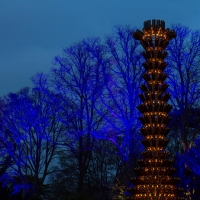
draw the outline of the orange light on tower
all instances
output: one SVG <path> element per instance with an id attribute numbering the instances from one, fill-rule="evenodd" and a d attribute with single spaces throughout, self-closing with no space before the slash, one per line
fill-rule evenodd
<path id="1" fill-rule="evenodd" d="M 183 190 L 174 186 L 179 182 L 179 178 L 174 178 L 173 175 L 176 169 L 172 168 L 171 165 L 173 161 L 168 158 L 170 154 L 164 150 L 164 149 L 168 142 L 165 138 L 169 131 L 169 127 L 165 127 L 170 120 L 168 114 L 173 106 L 166 103 L 170 97 L 170 94 L 166 92 L 168 85 L 164 82 L 168 75 L 163 72 L 168 64 L 164 60 L 167 55 L 165 49 L 169 43 L 170 40 L 176 37 L 176 34 L 173 30 L 165 29 L 165 22 L 162 20 L 149 20 L 144 22 L 144 26 L 143 31 L 137 30 L 133 34 L 133 38 L 139 40 L 145 51 L 141 52 L 146 61 L 142 64 L 146 71 L 143 75 L 142 75 L 146 83 L 141 85 L 140 87 L 143 92 L 139 96 L 142 102 L 142 104 L 138 106 L 138 110 L 142 113 L 140 120 L 143 125 L 141 132 L 145 138 L 142 142 L 146 149 L 146 150 L 140 153 L 144 158 L 138 161 L 139 167 L 135 169 L 137 177 L 130 180 L 134 187 L 127 190 L 132 196 L 128 199 L 137 200 L 173 200 L 184 199 L 177 195 Z"/>

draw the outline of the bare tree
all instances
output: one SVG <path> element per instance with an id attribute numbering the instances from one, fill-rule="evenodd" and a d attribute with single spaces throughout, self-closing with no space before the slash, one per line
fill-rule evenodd
<path id="1" fill-rule="evenodd" d="M 169 65 L 167 73 L 170 75 L 168 80 L 170 87 L 169 91 L 172 95 L 171 102 L 174 108 L 172 114 L 174 127 L 178 127 L 177 128 L 175 133 L 180 135 L 182 147 L 184 153 L 192 144 L 195 138 L 199 133 L 200 129 L 199 122 L 200 118 L 198 117 L 199 113 L 200 86 L 199 77 L 200 79 L 200 31 L 193 31 L 186 27 L 179 25 L 173 25 L 172 28 L 177 33 L 177 37 L 172 41 L 168 47 L 169 56 L 167 57 Z M 175 146 L 180 146 L 177 142 Z"/>
<path id="2" fill-rule="evenodd" d="M 55 62 L 58 67 L 53 68 L 51 76 L 52 85 L 58 93 L 62 94 L 63 100 L 60 104 L 62 108 L 63 114 L 66 117 L 62 121 L 66 128 L 65 142 L 63 140 L 63 145 L 64 151 L 67 151 L 67 159 L 66 171 L 70 171 L 70 176 L 73 180 L 74 191 L 73 189 L 72 192 L 77 192 L 77 194 L 82 194 L 84 190 L 85 179 L 88 172 L 89 165 L 92 157 L 92 152 L 96 136 L 101 135 L 101 131 L 103 118 L 107 111 L 101 106 L 100 96 L 104 87 L 104 82 L 102 70 L 100 63 L 96 60 L 93 59 L 91 53 L 87 51 L 87 44 L 94 46 L 102 56 L 105 54 L 104 48 L 100 44 L 99 39 L 94 38 L 83 41 L 63 50 L 63 55 L 55 58 Z M 99 115 L 96 110 L 97 106 L 100 109 L 104 110 L 103 116 Z"/>
<path id="3" fill-rule="evenodd" d="M 116 26 L 114 30 L 114 34 L 106 37 L 107 56 L 109 59 L 109 64 L 105 65 L 103 61 L 104 58 L 100 57 L 95 53 L 95 49 L 93 48 L 90 49 L 91 54 L 98 60 L 99 60 L 103 63 L 101 65 L 103 70 L 105 82 L 105 89 L 101 96 L 102 103 L 106 107 L 109 112 L 104 118 L 108 121 L 107 130 L 107 139 L 113 142 L 116 146 L 119 152 L 124 163 L 128 164 L 128 168 L 133 168 L 136 164 L 136 158 L 141 147 L 140 143 L 138 143 L 140 136 L 139 129 L 139 125 L 138 121 L 139 113 L 136 108 L 139 103 L 138 94 L 139 96 L 140 91 L 139 87 L 141 83 L 142 66 L 142 62 L 139 49 L 139 42 L 132 38 L 133 29 L 128 26 L 125 27 L 121 26 Z M 102 116 L 100 109 L 99 112 Z"/>
<path id="4" fill-rule="evenodd" d="M 12 165 L 9 166 L 9 174 L 14 177 L 16 177 L 19 181 L 18 185 L 15 185 L 15 189 L 23 192 L 22 197 L 26 199 L 31 196 L 40 197 L 44 188 L 44 185 L 48 175 L 52 173 L 52 167 L 58 145 L 59 137 L 61 135 L 62 129 L 58 119 L 59 113 L 54 103 L 54 98 L 52 93 L 48 95 L 39 88 L 34 88 L 31 90 L 28 88 L 24 88 L 18 93 L 11 93 L 4 98 L 5 104 L 1 111 L 4 113 L 3 118 L 3 128 L 1 131 L 1 135 L 4 140 L 5 153 L 9 155 L 12 161 Z M 9 131 L 10 137 L 5 134 Z"/>

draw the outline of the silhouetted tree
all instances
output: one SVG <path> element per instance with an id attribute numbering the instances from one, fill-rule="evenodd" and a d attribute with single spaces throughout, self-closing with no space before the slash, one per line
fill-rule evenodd
<path id="1" fill-rule="evenodd" d="M 170 140 L 168 147 L 173 156 L 177 159 L 175 163 L 177 170 L 177 174 L 181 179 L 180 186 L 184 188 L 186 196 L 185 198 L 197 199 L 199 189 L 199 176 L 197 172 L 198 161 L 198 148 L 194 147 L 195 138 L 199 138 L 200 126 L 199 127 L 200 117 L 199 102 L 200 94 L 200 85 L 199 81 L 200 75 L 200 30 L 195 30 L 193 31 L 188 28 L 181 25 L 173 25 L 172 28 L 177 34 L 176 39 L 172 40 L 168 47 L 168 52 L 169 54 L 167 58 L 169 66 L 167 68 L 167 72 L 169 76 L 168 82 L 170 86 L 169 91 L 172 94 L 171 99 L 171 103 L 173 107 L 171 114 L 172 119 L 170 126 L 171 130 L 168 136 Z M 195 165 L 191 164 L 196 161 Z"/>
<path id="2" fill-rule="evenodd" d="M 1 131 L 1 136 L 3 136 L 4 142 L 4 153 L 8 154 L 13 163 L 9 168 L 9 175 L 16 177 L 18 181 L 14 187 L 15 192 L 22 191 L 22 198 L 26 199 L 34 197 L 40 198 L 44 187 L 44 183 L 49 174 L 52 173 L 52 163 L 55 157 L 59 139 L 63 128 L 61 127 L 58 119 L 59 113 L 53 101 L 53 94 L 46 95 L 38 88 L 34 88 L 31 90 L 28 88 L 24 88 L 18 93 L 11 93 L 4 98 L 5 104 L 2 112 L 5 112 L 3 123 L 3 128 Z M 9 139 L 5 133 L 9 131 L 11 139 Z"/>
<path id="3" fill-rule="evenodd" d="M 170 75 L 168 80 L 170 87 L 169 91 L 172 95 L 171 100 L 173 107 L 172 119 L 176 128 L 176 135 L 179 134 L 183 152 L 185 152 L 192 144 L 194 140 L 198 135 L 200 130 L 199 123 L 199 112 L 200 86 L 199 77 L 200 79 L 200 31 L 193 31 L 186 27 L 179 25 L 173 25 L 172 28 L 177 33 L 177 37 L 170 44 L 168 48 L 168 52 L 169 54 L 167 58 L 169 65 L 166 72 Z M 180 144 L 175 144 L 176 146 Z"/>
<path id="4" fill-rule="evenodd" d="M 113 142 L 117 147 L 122 159 L 126 165 L 128 163 L 128 167 L 129 169 L 133 168 L 136 164 L 136 160 L 138 156 L 138 151 L 141 147 L 140 143 L 138 143 L 140 136 L 138 129 L 138 120 L 139 114 L 136 108 L 139 103 L 138 95 L 140 91 L 139 87 L 141 83 L 141 79 L 142 69 L 141 62 L 142 64 L 139 48 L 139 42 L 133 39 L 132 36 L 133 29 L 128 26 L 124 27 L 120 26 L 116 26 L 114 30 L 114 34 L 106 37 L 107 56 L 109 57 L 109 65 L 105 65 L 104 56 L 103 58 L 97 54 L 95 48 L 89 48 L 89 50 L 94 57 L 99 60 L 102 66 L 105 82 L 105 88 L 104 92 L 101 96 L 102 104 L 110 111 L 105 117 L 108 123 L 107 132 L 108 132 L 107 139 Z M 122 173 L 124 174 L 127 169 Z M 99 113 L 102 115 L 100 110 Z"/>
<path id="5" fill-rule="evenodd" d="M 63 50 L 63 55 L 55 57 L 55 62 L 58 68 L 53 67 L 52 74 L 52 86 L 62 95 L 63 101 L 59 103 L 65 117 L 62 121 L 66 128 L 65 140 L 63 144 L 64 151 L 67 151 L 67 164 L 65 167 L 65 171 L 67 171 L 70 178 L 69 184 L 72 186 L 71 191 L 81 196 L 85 191 L 85 180 L 92 157 L 92 152 L 94 145 L 96 135 L 101 135 L 103 124 L 103 117 L 107 111 L 102 106 L 100 100 L 100 96 L 102 93 L 104 86 L 104 82 L 101 65 L 98 60 L 94 60 L 86 48 L 86 42 L 89 43 L 99 49 L 99 54 L 104 55 L 105 53 L 104 49 L 100 45 L 98 39 L 90 39 L 92 40 L 83 41 Z M 99 115 L 96 110 L 97 107 L 103 111 L 103 116 Z"/>

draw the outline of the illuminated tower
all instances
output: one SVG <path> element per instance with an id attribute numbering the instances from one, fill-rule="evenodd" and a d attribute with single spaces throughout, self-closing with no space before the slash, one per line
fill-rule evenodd
<path id="1" fill-rule="evenodd" d="M 135 200 L 170 200 L 183 199 L 177 196 L 181 191 L 181 189 L 175 187 L 180 178 L 173 178 L 173 176 L 175 169 L 171 167 L 172 160 L 168 158 L 170 154 L 164 150 L 165 147 L 169 141 L 164 137 L 168 134 L 169 130 L 166 125 L 170 120 L 168 114 L 172 107 L 171 105 L 167 104 L 170 94 L 166 92 L 168 85 L 164 82 L 168 75 L 163 72 L 168 64 L 164 60 L 167 55 L 165 49 L 171 39 L 175 38 L 176 36 L 175 32 L 165 28 L 165 22 L 161 20 L 149 20 L 144 22 L 143 32 L 139 30 L 133 33 L 133 38 L 139 40 L 145 50 L 142 53 L 146 61 L 142 64 L 146 71 L 143 75 L 142 75 L 146 83 L 141 85 L 140 89 L 144 92 L 138 96 L 143 103 L 137 107 L 142 114 L 143 115 L 139 118 L 143 125 L 141 132 L 145 138 L 142 142 L 146 149 L 146 150 L 141 153 L 143 159 L 138 161 L 140 167 L 135 169 L 137 176 L 136 178 L 132 178 L 131 183 L 135 186 L 127 191 L 132 195 L 130 199 Z"/>

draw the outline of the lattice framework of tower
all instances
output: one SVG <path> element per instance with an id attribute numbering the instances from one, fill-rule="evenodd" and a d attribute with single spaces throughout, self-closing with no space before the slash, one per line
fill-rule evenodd
<path id="1" fill-rule="evenodd" d="M 170 40 L 176 37 L 176 34 L 173 30 L 165 29 L 165 22 L 162 20 L 148 20 L 144 22 L 143 31 L 137 30 L 133 34 L 133 38 L 139 40 L 145 51 L 141 52 L 146 61 L 143 64 L 145 71 L 142 75 L 145 81 L 140 87 L 143 92 L 139 96 L 142 102 L 142 104 L 137 107 L 142 114 L 140 120 L 143 125 L 144 126 L 140 129 L 145 139 L 142 142 L 146 149 L 145 151 L 141 152 L 143 159 L 138 161 L 139 167 L 135 169 L 137 177 L 130 179 L 131 182 L 134 187 L 127 190 L 132 196 L 128 199 L 137 200 L 174 200 L 183 199 L 179 195 L 183 189 L 176 188 L 176 184 L 179 182 L 179 178 L 174 178 L 173 174 L 177 170 L 171 167 L 173 160 L 169 158 L 170 153 L 164 150 L 168 142 L 165 138 L 169 131 L 169 127 L 165 127 L 170 120 L 170 116 L 167 115 L 173 107 L 167 103 L 171 95 L 166 91 L 169 85 L 164 82 L 167 77 L 167 74 L 163 72 L 168 64 L 164 60 L 167 55 L 165 49 L 169 43 Z"/>

